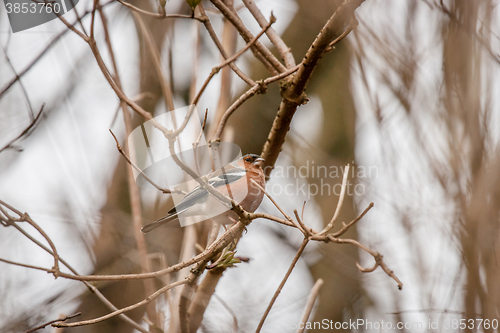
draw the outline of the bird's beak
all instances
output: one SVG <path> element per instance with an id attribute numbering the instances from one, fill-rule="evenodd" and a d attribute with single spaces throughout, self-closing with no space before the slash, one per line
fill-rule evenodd
<path id="1" fill-rule="evenodd" d="M 254 165 L 259 166 L 260 166 L 264 163 L 265 159 L 258 157 L 260 158 L 258 158 L 254 161 Z"/>

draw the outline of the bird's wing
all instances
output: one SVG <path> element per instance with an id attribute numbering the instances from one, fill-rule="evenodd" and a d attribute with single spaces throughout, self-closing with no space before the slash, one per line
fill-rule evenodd
<path id="1" fill-rule="evenodd" d="M 246 175 L 246 170 L 238 169 L 233 169 L 230 173 L 226 173 L 220 174 L 213 178 L 209 179 L 208 183 L 214 187 L 216 188 L 234 183 L 235 182 L 240 179 Z"/>
<path id="2" fill-rule="evenodd" d="M 220 169 L 216 171 L 210 175 L 211 177 L 208 181 L 209 184 L 216 188 L 227 185 L 229 185 L 240 179 L 246 175 L 246 170 L 239 168 L 234 167 L 227 170 L 224 170 L 227 168 Z M 177 212 L 181 212 L 197 204 L 202 204 L 209 198 L 209 192 L 199 186 L 197 186 L 190 192 L 173 208 L 167 214 L 174 214 Z"/>
<path id="3" fill-rule="evenodd" d="M 149 232 L 154 229 L 169 222 L 174 220 L 177 218 L 177 214 L 171 214 L 156 221 L 148 224 L 144 226 L 141 228 L 141 232 L 145 233 Z"/>

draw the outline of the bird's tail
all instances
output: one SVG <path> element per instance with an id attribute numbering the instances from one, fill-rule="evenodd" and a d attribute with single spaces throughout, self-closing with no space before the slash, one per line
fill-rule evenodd
<path id="1" fill-rule="evenodd" d="M 154 222 L 150 223 L 146 225 L 141 228 L 141 232 L 146 233 L 151 231 L 157 228 L 158 227 L 170 222 L 174 220 L 178 217 L 176 213 L 169 215 L 158 220 Z"/>

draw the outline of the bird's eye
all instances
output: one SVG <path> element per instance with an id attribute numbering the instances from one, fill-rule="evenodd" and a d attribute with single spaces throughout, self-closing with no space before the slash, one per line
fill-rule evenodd
<path id="1" fill-rule="evenodd" d="M 245 158 L 246 163 L 247 162 L 251 162 L 251 158 L 250 157 L 246 157 L 248 158 Z"/>

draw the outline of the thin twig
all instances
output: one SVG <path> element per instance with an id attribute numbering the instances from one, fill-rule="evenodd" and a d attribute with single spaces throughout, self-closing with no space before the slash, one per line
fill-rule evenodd
<path id="1" fill-rule="evenodd" d="M 201 139 L 203 135 L 203 134 L 206 124 L 208 113 L 208 108 L 206 108 L 206 109 L 203 122 L 201 127 L 200 132 L 197 138 L 193 144 L 192 143 L 193 149 L 196 149 L 198 146 Z"/>
<path id="2" fill-rule="evenodd" d="M 267 308 L 263 315 L 255 332 L 258 333 L 260 332 L 265 321 L 275 302 L 281 291 L 288 279 L 296 264 L 303 252 L 305 248 L 309 241 L 308 237 L 304 239 L 293 260 L 288 270 L 276 291 Z"/>
<path id="3" fill-rule="evenodd" d="M 117 1 L 126 7 L 138 13 L 160 19 L 175 18 L 179 18 L 194 19 L 202 22 L 204 18 L 195 16 L 190 15 L 176 14 L 165 14 L 167 13 L 159 14 L 150 12 L 139 8 L 131 4 L 121 0 L 115 0 Z"/>
<path id="4" fill-rule="evenodd" d="M 188 260 L 155 272 L 135 274 L 99 275 L 80 275 L 68 274 L 60 271 L 57 276 L 69 279 L 81 281 L 105 281 L 128 280 L 146 279 L 153 278 L 181 270 L 203 260 L 211 258 L 213 254 L 219 252 L 230 243 L 246 226 L 250 222 L 246 221 L 244 222 L 240 221 L 225 232 L 203 252 Z M 41 270 L 51 273 L 54 273 L 54 269 L 50 269 L 38 267 L 33 268 Z M 248 214 L 248 220 L 252 214 Z"/>
<path id="5" fill-rule="evenodd" d="M 260 42 L 256 42 L 252 47 L 252 51 L 257 59 L 261 61 L 271 74 L 275 75 L 278 73 L 282 73 L 286 71 L 286 67 L 282 65 L 270 51 Z M 238 31 L 241 36 L 247 43 L 254 37 L 251 32 L 247 29 L 245 25 L 242 21 L 238 16 L 236 12 L 234 12 L 229 8 L 220 0 L 210 0 L 233 25 Z"/>
<path id="6" fill-rule="evenodd" d="M 271 17 L 270 23 L 257 35 L 239 51 L 231 57 L 227 58 L 224 62 L 219 65 L 214 67 L 197 94 L 191 104 L 197 104 L 202 94 L 214 76 L 223 68 L 228 65 L 231 65 L 236 60 L 257 41 L 274 22 L 273 17 Z M 258 84 L 252 80 L 250 82 L 246 82 L 254 86 Z"/>
<path id="7" fill-rule="evenodd" d="M 303 232 L 305 237 L 307 237 L 311 235 L 311 233 L 309 229 L 307 227 L 302 221 L 302 220 L 299 215 L 297 210 L 295 209 L 294 208 L 294 213 L 296 217 L 298 223 L 300 227 L 299 230 L 301 230 Z"/>
<path id="8" fill-rule="evenodd" d="M 343 244 L 350 244 L 354 245 L 373 256 L 376 262 L 372 268 L 364 268 L 357 263 L 356 264 L 357 268 L 363 273 L 372 272 L 379 266 L 383 269 L 385 273 L 396 281 L 399 290 L 402 290 L 403 284 L 391 269 L 387 266 L 383 260 L 383 256 L 377 252 L 371 250 L 362 244 L 355 240 L 351 239 L 342 239 L 336 238 L 331 235 L 327 235 L 328 239 L 333 242 Z"/>
<path id="9" fill-rule="evenodd" d="M 139 29 L 141 32 L 150 55 L 156 72 L 161 89 L 165 102 L 165 106 L 169 112 L 175 109 L 173 102 L 173 94 L 170 83 L 166 79 L 166 75 L 164 75 L 161 63 L 161 56 L 159 51 L 155 43 L 151 31 L 147 27 L 139 14 L 133 11 L 133 15 L 138 25 Z"/>
<path id="10" fill-rule="evenodd" d="M 221 225 L 215 221 L 212 221 L 212 226 L 207 242 L 207 247 L 213 243 L 217 238 Z"/>
<path id="11" fill-rule="evenodd" d="M 150 271 L 147 257 L 148 253 L 144 235 L 140 230 L 143 225 L 142 218 L 142 209 L 139 188 L 135 182 L 133 172 L 131 168 L 127 168 L 127 176 L 128 188 L 133 226 L 133 233 L 140 259 L 140 265 L 142 273 L 147 273 Z M 100 11 L 104 29 L 106 37 L 106 43 L 111 57 L 114 74 L 114 80 L 118 88 L 122 89 L 121 79 L 116 62 L 115 55 L 109 36 L 108 28 L 104 13 Z M 126 134 L 129 138 L 133 129 L 131 116 L 126 105 L 123 101 L 121 105 L 123 112 Z M 146 309 L 149 319 L 157 325 L 157 316 L 154 306 L 148 305 Z M 146 294 L 150 294 L 154 292 L 155 287 L 153 281 L 145 280 L 143 282 Z M 132 158 L 136 157 L 135 148 L 132 144 L 127 147 L 129 153 Z M 89 45 L 93 48 L 97 48 L 93 33 L 91 33 Z M 94 1 L 94 11 L 96 8 L 98 0 Z M 112 134 L 116 141 L 118 146 L 118 141 L 112 132 Z"/>
<path id="12" fill-rule="evenodd" d="M 39 122 L 39 119 L 41 119 L 41 116 L 44 109 L 45 104 L 43 104 L 39 112 L 35 118 L 25 130 L 15 138 L 8 143 L 7 145 L 0 149 L 0 153 L 6 149 L 11 148 L 14 142 L 15 142 L 24 136 L 30 135 L 29 134 L 29 132 L 36 127 Z"/>
<path id="13" fill-rule="evenodd" d="M 221 54 L 224 59 L 228 59 L 229 56 L 224 49 L 222 44 L 218 38 L 208 17 L 205 12 L 202 4 L 200 3 L 197 8 L 201 11 L 200 12 L 205 19 L 201 22 L 204 24 L 205 28 L 209 35 Z M 254 81 L 243 73 L 232 61 L 228 65 L 241 79 L 251 86 L 255 85 Z"/>
<path id="14" fill-rule="evenodd" d="M 304 214 L 306 202 L 305 200 L 303 203 L 301 214 L 301 219 L 303 222 L 304 218 Z"/>
<path id="15" fill-rule="evenodd" d="M 334 238 L 335 237 L 338 237 L 345 233 L 348 229 L 362 218 L 374 205 L 374 203 L 373 202 L 368 205 L 368 206 L 360 215 L 353 220 L 347 224 L 343 223 L 343 227 L 338 231 L 332 234 Z"/>
<path id="16" fill-rule="evenodd" d="M 223 63 L 217 67 L 221 68 L 230 63 L 234 61 L 238 58 L 251 47 L 255 44 L 264 33 L 270 29 L 271 29 L 271 25 L 275 23 L 276 22 L 276 18 L 271 14 L 270 20 L 269 21 L 256 36 L 251 39 L 242 49 L 235 54 L 229 58 Z"/>
<path id="17" fill-rule="evenodd" d="M 198 158 L 198 151 L 197 149 L 202 138 L 204 133 L 205 128 L 208 115 L 208 108 L 206 108 L 203 122 L 198 136 L 194 143 L 192 143 L 193 150 L 194 162 L 196 169 L 197 172 L 200 173 L 199 167 L 200 165 Z"/>
<path id="18" fill-rule="evenodd" d="M 80 36 L 90 47 L 93 54 L 102 73 L 118 97 L 135 111 L 145 118 L 147 121 L 151 121 L 152 125 L 163 133 L 166 138 L 172 139 L 176 137 L 179 133 L 183 131 L 187 123 L 192 112 L 191 108 L 186 117 L 182 126 L 178 130 L 174 131 L 168 129 L 156 121 L 150 113 L 146 111 L 135 102 L 128 98 L 112 77 L 109 70 L 103 60 L 96 43 L 93 39 L 84 35 L 69 24 L 61 15 L 57 17 L 69 28 Z"/>
<path id="19" fill-rule="evenodd" d="M 339 200 L 334 214 L 331 220 L 328 224 L 319 234 L 320 235 L 324 235 L 330 230 L 333 228 L 334 224 L 337 219 L 343 204 L 347 186 L 348 174 L 350 166 L 349 167 L 349 164 L 345 166 L 343 178 L 341 190 L 339 197 Z"/>
<path id="20" fill-rule="evenodd" d="M 270 200 L 274 205 L 288 221 L 292 222 L 298 229 L 304 232 L 301 228 L 300 225 L 284 212 L 284 211 L 271 196 L 264 188 L 253 179 L 251 179 L 251 182 L 261 190 Z"/>
<path id="21" fill-rule="evenodd" d="M 86 281 L 82 281 L 89 290 L 93 293 L 112 311 L 118 310 L 96 287 Z M 53 252 L 39 241 L 29 234 L 16 224 L 14 222 L 13 226 L 26 237 L 41 248 L 48 253 L 53 256 Z M 118 316 L 127 323 L 139 331 L 143 333 L 148 333 L 148 331 L 124 314 Z M 46 269 L 39 267 L 29 267 L 29 265 L 26 265 L 1 259 L 0 260 L 1 261 L 15 265 L 46 271 Z M 66 261 L 60 257 L 59 261 L 69 269 L 73 274 L 78 275 L 77 271 Z"/>
<path id="22" fill-rule="evenodd" d="M 28 330 L 23 333 L 30 333 L 46 327 L 47 326 L 57 322 L 63 322 L 67 320 L 78 316 L 81 315 L 81 311 L 77 313 L 64 317 L 63 318 L 50 321 L 43 324 L 34 328 Z"/>
<path id="23" fill-rule="evenodd" d="M 221 44 L 220 47 L 221 53 L 226 60 L 219 65 L 214 67 L 209 75 L 202 85 L 200 89 L 194 98 L 191 102 L 192 105 L 196 105 L 201 97 L 201 96 L 212 79 L 221 69 L 228 65 L 234 65 L 234 61 L 238 59 L 241 55 L 253 45 L 271 25 L 275 20 L 271 17 L 269 25 L 267 26 L 256 36 L 239 51 L 234 55 L 228 58 Z M 250 79 L 247 83 L 253 86 L 257 86 L 257 83 Z M 207 26 L 207 31 L 211 31 L 214 33 L 209 21 L 207 21 L 207 25 L 212 29 L 209 30 Z M 214 34 L 216 41 L 220 43 Z M 234 70 L 238 68 L 236 68 L 232 70 L 239 74 Z M 243 76 L 242 78 L 244 81 L 245 79 Z M 209 34 L 212 36 L 212 33 Z"/>
<path id="24" fill-rule="evenodd" d="M 6 259 L 0 258 L 0 261 L 11 265 L 17 266 L 39 270 L 48 272 L 51 270 L 42 267 L 26 264 L 21 263 L 12 261 Z"/>
<path id="25" fill-rule="evenodd" d="M 343 39 L 358 26 L 359 23 L 357 19 L 353 16 L 350 23 L 348 27 L 341 35 L 331 42 L 325 50 L 325 52 L 328 52 L 334 49 L 334 46 Z"/>
<path id="26" fill-rule="evenodd" d="M 57 12 L 55 12 L 56 15 L 67 28 L 74 32 L 81 37 L 84 41 L 89 42 L 90 38 L 86 33 L 80 17 L 76 12 L 76 8 L 74 8 L 78 23 L 80 23 L 81 28 L 82 26 L 83 33 L 76 29 L 73 25 L 69 24 L 67 20 Z"/>
<path id="27" fill-rule="evenodd" d="M 287 76 L 292 74 L 298 70 L 300 65 L 299 65 L 285 72 L 258 82 L 252 87 L 239 97 L 228 109 L 224 114 L 220 122 L 214 137 L 211 141 L 216 142 L 220 141 L 220 138 L 228 120 L 231 115 L 247 100 L 251 97 L 258 93 L 265 92 L 268 84 L 282 79 Z"/>
<path id="28" fill-rule="evenodd" d="M 238 325 L 237 315 L 231 307 L 220 297 L 216 294 L 213 294 L 213 297 L 217 299 L 229 313 L 233 318 L 233 332 L 238 332 L 239 330 L 238 331 L 239 323 Z"/>
<path id="29" fill-rule="evenodd" d="M 299 323 L 298 328 L 297 333 L 303 333 L 305 329 L 305 324 L 308 320 L 309 317 L 312 310 L 320 289 L 324 283 L 323 279 L 319 278 L 316 282 L 311 290 L 305 309 L 300 322 Z"/>
<path id="30" fill-rule="evenodd" d="M 266 213 L 252 213 L 254 214 L 250 214 L 250 218 L 252 219 L 263 218 L 272 221 L 288 226 L 293 227 L 297 227 L 295 224 L 285 219 L 280 218 Z"/>
<path id="31" fill-rule="evenodd" d="M 18 81 L 28 106 L 29 115 L 31 123 L 32 122 L 34 122 L 34 117 L 35 119 L 33 108 L 27 91 L 25 87 L 11 62 L 10 58 L 8 55 L 8 51 L 5 46 L 3 49 L 7 63 L 11 69 Z"/>
<path id="32" fill-rule="evenodd" d="M 149 303 L 168 290 L 177 286 L 183 285 L 189 281 L 184 280 L 182 281 L 178 281 L 169 285 L 163 287 L 158 290 L 145 299 L 139 302 L 127 307 L 121 309 L 100 317 L 89 320 L 72 323 L 57 323 L 51 325 L 54 327 L 72 327 L 88 325 L 100 322 L 118 315 L 132 310 L 139 307 Z"/>
<path id="33" fill-rule="evenodd" d="M 2 97 L 4 93 L 8 91 L 13 85 L 37 63 L 56 43 L 61 37 L 69 31 L 69 29 L 65 29 L 54 37 L 36 57 L 21 71 L 17 73 L 15 77 L 4 86 L 0 92 L 0 97 Z M 71 24 L 75 25 L 76 23 Z"/>
<path id="34" fill-rule="evenodd" d="M 90 39 L 93 40 L 94 40 L 94 32 L 95 16 L 96 10 L 98 6 L 99 2 L 99 0 L 94 0 L 91 14 L 91 18 L 90 35 Z"/>
<path id="35" fill-rule="evenodd" d="M 279 52 L 284 61 L 287 68 L 291 68 L 295 67 L 295 60 L 292 53 L 290 49 L 284 42 L 279 35 L 274 29 L 271 28 L 265 32 L 270 40 Z M 243 3 L 254 17 L 260 26 L 262 28 L 268 24 L 264 16 L 254 1 L 250 0 L 243 0 Z"/>
<path id="36" fill-rule="evenodd" d="M 232 81 L 231 68 L 225 67 L 220 70 L 220 84 L 219 82 L 220 92 L 218 102 L 215 111 L 208 133 L 211 137 L 224 112 L 230 106 L 232 95 Z M 221 41 L 224 48 L 228 54 L 235 54 L 237 49 L 238 33 L 229 20 L 223 20 L 222 35 Z M 232 9 L 234 6 L 234 0 L 225 0 L 226 5 Z M 217 156 L 219 155 L 218 146 L 213 146 L 213 151 L 212 155 Z M 215 71 L 211 71 L 210 75 L 214 75 Z M 211 162 L 216 164 L 216 161 Z M 229 139 L 228 141 L 233 141 Z"/>
<path id="37" fill-rule="evenodd" d="M 52 267 L 52 272 L 55 278 L 59 277 L 58 276 L 59 270 L 59 256 L 56 247 L 51 239 L 37 223 L 32 220 L 28 213 L 23 213 L 15 208 L 0 200 L 0 204 L 6 207 L 17 215 L 18 215 L 18 218 L 14 218 L 4 210 L 2 208 L 2 211 L 7 218 L 6 222 L 8 226 L 16 223 L 14 222 L 26 222 L 36 229 L 48 243 L 53 252 L 54 264 L 53 269 Z"/>
<path id="38" fill-rule="evenodd" d="M 51 40 L 45 47 L 30 63 L 11 80 L 4 86 L 0 92 L 0 98 L 5 93 L 25 74 L 49 51 L 56 43 L 57 41 L 69 31 L 72 29 L 64 29 Z M 109 1 L 102 5 L 101 4 L 101 8 L 115 2 L 113 1 Z M 92 12 L 92 10 L 87 10 L 82 16 L 82 18 L 86 16 Z M 70 24 L 74 26 L 78 23 L 78 19 L 74 22 Z"/>

